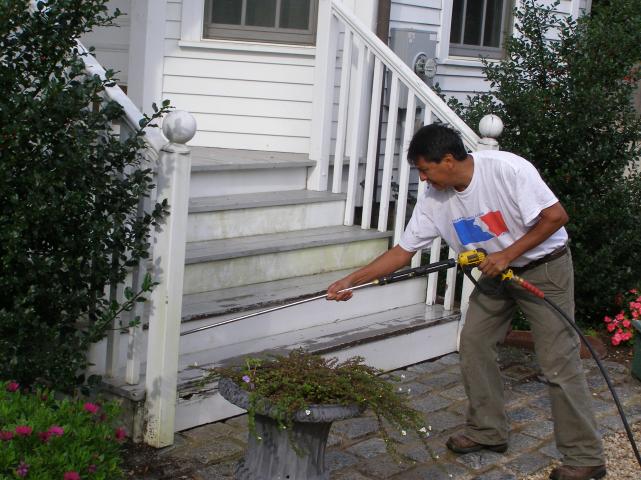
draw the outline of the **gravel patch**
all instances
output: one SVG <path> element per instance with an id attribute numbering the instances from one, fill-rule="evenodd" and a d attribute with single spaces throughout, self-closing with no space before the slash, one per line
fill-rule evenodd
<path id="1" fill-rule="evenodd" d="M 604 443 L 608 473 L 605 478 L 614 480 L 635 479 L 641 478 L 641 468 L 637 462 L 624 429 L 623 431 L 604 437 Z M 550 467 L 542 470 L 536 473 L 523 478 L 526 480 L 548 480 L 551 469 L 560 464 L 556 462 Z M 641 445 L 641 422 L 634 425 L 632 428 L 637 445 Z"/>

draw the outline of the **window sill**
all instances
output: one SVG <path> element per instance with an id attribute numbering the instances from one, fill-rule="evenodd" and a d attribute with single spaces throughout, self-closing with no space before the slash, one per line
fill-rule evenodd
<path id="1" fill-rule="evenodd" d="M 441 65 L 459 66 L 467 67 L 482 68 L 483 64 L 480 60 L 469 57 L 453 56 L 445 59 L 440 62 Z M 496 59 L 495 59 L 487 59 L 492 63 L 501 61 Z"/>
<path id="2" fill-rule="evenodd" d="M 212 50 L 226 50 L 248 52 L 256 52 L 280 54 L 295 55 L 314 57 L 316 49 L 315 46 L 303 46 L 255 42 L 233 41 L 213 39 L 203 39 L 199 41 L 193 41 L 179 40 L 178 45 L 183 48 L 198 48 Z"/>

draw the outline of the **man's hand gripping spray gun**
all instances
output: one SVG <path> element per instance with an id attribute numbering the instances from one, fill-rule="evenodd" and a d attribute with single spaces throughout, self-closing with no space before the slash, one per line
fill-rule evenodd
<path id="1" fill-rule="evenodd" d="M 485 260 L 488 255 L 486 251 L 482 249 L 476 249 L 463 252 L 459 254 L 457 262 L 463 270 L 470 269 L 479 265 Z M 513 281 L 534 295 L 540 298 L 544 298 L 545 296 L 544 292 L 522 278 L 516 275 L 510 268 L 501 273 L 501 281 Z"/>

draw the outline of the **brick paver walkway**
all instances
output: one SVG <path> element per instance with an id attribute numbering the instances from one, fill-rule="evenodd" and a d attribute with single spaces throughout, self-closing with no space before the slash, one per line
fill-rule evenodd
<path id="1" fill-rule="evenodd" d="M 397 435 L 399 450 L 405 460 L 400 463 L 385 453 L 384 441 L 376 435 L 376 418 L 368 416 L 337 422 L 332 427 L 326 459 L 333 480 L 414 479 L 502 480 L 519 479 L 548 466 L 561 456 L 555 448 L 547 388 L 532 354 L 518 349 L 503 347 L 500 351 L 500 361 L 505 382 L 508 417 L 511 423 L 510 447 L 506 455 L 485 451 L 463 455 L 454 455 L 444 447 L 447 436 L 463 427 L 466 399 L 460 376 L 458 354 L 451 354 L 434 361 L 421 363 L 396 372 L 398 387 L 411 398 L 411 403 L 424 414 L 426 423 L 432 428 L 429 443 L 431 452 L 426 451 L 422 443 L 414 437 Z M 155 473 L 140 477 L 150 480 L 170 479 L 232 480 L 236 462 L 242 457 L 247 438 L 246 415 L 225 421 L 203 426 L 178 434 L 175 445 L 154 453 Z M 602 433 L 606 434 L 623 429 L 611 397 L 594 361 L 585 359 L 584 363 L 593 397 L 593 404 Z M 605 361 L 631 423 L 641 422 L 641 383 L 632 378 L 622 365 Z M 129 464 L 138 463 L 134 457 Z"/>

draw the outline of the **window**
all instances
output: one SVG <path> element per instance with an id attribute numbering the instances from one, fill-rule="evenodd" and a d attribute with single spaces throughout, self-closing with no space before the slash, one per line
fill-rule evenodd
<path id="1" fill-rule="evenodd" d="M 476 57 L 481 55 L 493 58 L 501 58 L 503 54 L 503 39 L 507 32 L 507 28 L 509 13 L 508 5 L 512 4 L 510 0 L 454 0 L 453 5 L 450 35 L 450 54 Z"/>
<path id="2" fill-rule="evenodd" d="M 315 44 L 317 0 L 207 0 L 204 27 L 204 37 L 239 40 L 293 44 Z"/>

